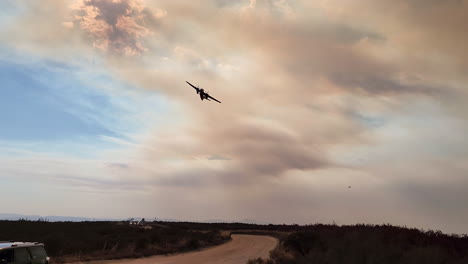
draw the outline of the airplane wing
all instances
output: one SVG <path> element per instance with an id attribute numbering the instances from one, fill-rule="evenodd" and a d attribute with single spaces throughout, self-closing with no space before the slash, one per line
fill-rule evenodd
<path id="1" fill-rule="evenodd" d="M 196 87 L 187 81 L 186 81 L 188 84 L 198 91 L 200 89 Z"/>
<path id="2" fill-rule="evenodd" d="M 221 102 L 209 95 L 208 96 L 207 94 L 208 98 L 210 98 L 219 103 L 221 103 Z"/>

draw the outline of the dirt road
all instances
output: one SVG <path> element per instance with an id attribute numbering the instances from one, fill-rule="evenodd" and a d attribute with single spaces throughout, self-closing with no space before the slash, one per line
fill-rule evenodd
<path id="1" fill-rule="evenodd" d="M 277 239 L 267 236 L 245 235 L 232 235 L 232 241 L 226 243 L 221 245 L 204 250 L 168 256 L 156 256 L 145 258 L 102 261 L 85 262 L 91 264 L 216 264 L 220 263 L 227 264 L 246 264 L 247 260 L 260 257 L 267 258 L 270 252 L 278 243 Z"/>

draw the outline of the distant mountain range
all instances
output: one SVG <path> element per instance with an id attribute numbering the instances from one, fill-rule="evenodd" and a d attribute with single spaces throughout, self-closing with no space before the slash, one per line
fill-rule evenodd
<path id="1" fill-rule="evenodd" d="M 0 213 L 0 220 L 15 220 L 24 219 L 32 221 L 43 220 L 54 222 L 72 222 L 93 221 L 118 221 L 123 219 L 100 218 L 75 217 L 69 216 L 50 216 L 30 215 L 12 214 L 4 213 Z"/>
<path id="2" fill-rule="evenodd" d="M 53 222 L 73 222 L 96 221 L 121 221 L 128 220 L 132 219 L 137 221 L 142 219 L 142 217 L 137 217 L 121 219 L 113 218 L 93 218 L 85 217 L 63 216 L 52 216 L 30 215 L 14 214 L 4 213 L 0 213 L 0 220 L 15 220 L 24 219 L 32 221 L 43 220 Z M 194 221 L 194 222 L 209 223 L 237 223 L 260 224 L 267 224 L 269 223 L 254 220 L 252 219 L 245 219 L 238 221 L 230 221 L 219 219 L 209 219 L 211 220 Z M 155 221 L 178 222 L 192 222 L 187 220 L 180 220 L 168 218 L 145 218 L 146 221 Z"/>

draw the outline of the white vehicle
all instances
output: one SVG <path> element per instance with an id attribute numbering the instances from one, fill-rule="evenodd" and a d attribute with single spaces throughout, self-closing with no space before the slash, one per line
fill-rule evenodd
<path id="1" fill-rule="evenodd" d="M 49 257 L 48 257 L 44 247 L 44 244 L 36 242 L 15 242 L 11 241 L 7 242 L 3 241 L 0 241 L 0 264 L 49 264 Z"/>

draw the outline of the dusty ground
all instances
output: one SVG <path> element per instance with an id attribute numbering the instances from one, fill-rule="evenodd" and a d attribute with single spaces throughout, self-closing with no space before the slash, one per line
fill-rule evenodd
<path id="1" fill-rule="evenodd" d="M 134 259 L 128 259 L 104 261 L 100 261 L 86 262 L 86 264 L 215 264 L 219 263 L 228 264 L 246 264 L 247 260 L 260 257 L 267 258 L 269 253 L 278 243 L 277 239 L 267 236 L 245 235 L 232 235 L 232 241 L 226 243 L 221 245 L 204 250 L 169 256 L 155 256 L 146 258 Z"/>

